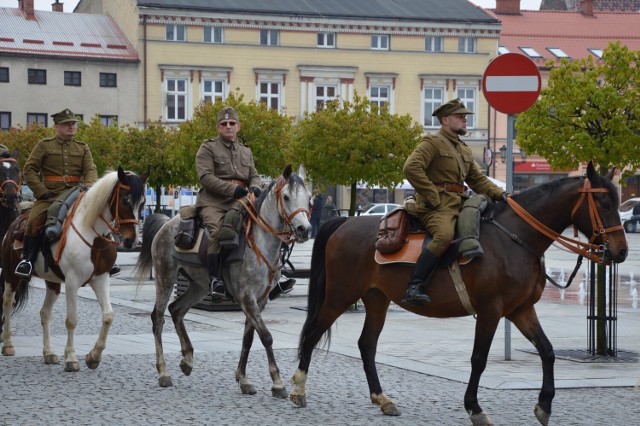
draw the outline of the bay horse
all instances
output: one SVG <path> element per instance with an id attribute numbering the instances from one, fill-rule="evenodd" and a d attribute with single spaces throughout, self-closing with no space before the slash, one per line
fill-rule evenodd
<path id="1" fill-rule="evenodd" d="M 51 343 L 50 324 L 53 307 L 61 291 L 61 283 L 65 282 L 67 341 L 64 352 L 64 371 L 79 371 L 79 366 L 74 347 L 74 331 L 78 322 L 77 305 L 78 288 L 87 284 L 93 289 L 102 312 L 102 324 L 99 336 L 93 348 L 84 358 L 89 369 L 98 368 L 114 316 L 109 297 L 109 272 L 117 257 L 116 243 L 112 237 L 117 236 L 123 246 L 133 248 L 138 243 L 138 214 L 145 201 L 144 186 L 149 174 L 140 177 L 119 168 L 117 172 L 107 173 L 85 192 L 81 193 L 66 219 L 59 239 L 50 245 L 50 251 L 55 261 L 53 265 L 39 252 L 33 263 L 33 275 L 43 279 L 46 285 L 46 294 L 40 314 L 43 331 L 43 355 L 45 364 L 57 364 L 58 360 Z M 2 243 L 2 269 L 6 283 L 3 295 L 3 309 L 6 314 L 2 332 L 3 341 L 2 354 L 6 356 L 16 355 L 12 340 L 10 314 L 15 306 L 19 309 L 27 300 L 29 288 L 28 282 L 13 273 L 21 257 L 20 252 L 14 248 L 12 232 L 20 219 L 16 219 L 10 227 Z"/>
<path id="2" fill-rule="evenodd" d="M 273 338 L 260 314 L 267 304 L 269 292 L 278 281 L 280 276 L 282 243 L 305 242 L 310 236 L 309 208 L 310 194 L 302 179 L 293 172 L 290 164 L 278 178 L 269 185 L 255 201 L 255 211 L 249 213 L 253 220 L 249 221 L 251 231 L 245 231 L 247 246 L 240 259 L 223 268 L 222 276 L 227 288 L 246 316 L 241 352 L 236 374 L 236 379 L 243 394 L 255 394 L 256 390 L 247 377 L 246 367 L 255 331 L 266 350 L 272 383 L 272 396 L 286 399 L 288 395 L 280 376 L 272 346 Z M 188 311 L 209 293 L 209 276 L 206 266 L 197 262 L 186 262 L 175 257 L 174 240 L 180 219 L 179 214 L 169 220 L 164 215 L 152 215 L 145 220 L 143 231 L 143 246 L 134 272 L 139 282 L 145 279 L 152 267 L 155 271 L 156 301 L 151 315 L 156 351 L 156 363 L 160 388 L 173 386 L 164 357 L 162 338 L 165 311 L 168 307 L 181 344 L 182 358 L 180 365 L 183 374 L 190 375 L 193 367 L 193 348 L 184 323 L 184 318 Z M 191 281 L 185 292 L 168 306 L 179 270 Z"/>
<path id="3" fill-rule="evenodd" d="M 477 393 L 481 375 L 484 371 L 493 338 L 501 317 L 508 318 L 537 349 L 542 363 L 542 386 L 534 412 L 540 423 L 547 425 L 555 392 L 553 349 L 539 322 L 534 305 L 540 298 L 545 286 L 544 253 L 555 240 L 584 253 L 585 247 L 579 248 L 573 245 L 585 245 L 589 250 L 602 248 L 597 255 L 589 251 L 586 255 L 597 261 L 623 262 L 628 254 L 628 246 L 618 213 L 619 197 L 612 182 L 613 170 L 606 176 L 599 176 L 590 162 L 585 176 L 567 177 L 529 189 L 495 205 L 493 219 L 482 225 L 480 241 L 485 253 L 460 269 L 472 307 L 476 314 L 475 336 L 471 359 L 471 372 L 464 399 L 464 407 L 474 425 L 491 425 L 491 421 L 478 402 Z M 412 272 L 412 266 L 398 263 L 382 266 L 373 259 L 379 219 L 374 217 L 341 217 L 326 223 L 321 229 L 313 245 L 309 288 L 307 317 L 301 332 L 298 351 L 299 365 L 292 379 L 293 387 L 290 398 L 299 407 L 306 406 L 305 386 L 312 352 L 324 335 L 329 342 L 331 326 L 348 307 L 361 299 L 366 309 L 364 324 L 358 343 L 372 401 L 387 415 L 400 415 L 397 405 L 384 394 L 377 373 L 375 359 L 377 342 L 384 325 L 387 309 L 392 301 L 403 308 L 419 315 L 442 318 L 470 315 L 463 305 L 446 266 L 440 265 L 426 287 L 432 301 L 426 306 L 414 306 L 401 303 Z M 572 224 L 589 239 L 589 244 L 563 237 L 560 233 Z"/>

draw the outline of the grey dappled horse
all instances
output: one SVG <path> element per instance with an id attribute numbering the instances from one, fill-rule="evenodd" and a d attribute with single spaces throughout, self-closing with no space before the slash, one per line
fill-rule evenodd
<path id="1" fill-rule="evenodd" d="M 241 353 L 236 376 L 243 394 L 255 394 L 256 390 L 246 376 L 246 366 L 255 331 L 266 349 L 269 365 L 269 372 L 273 381 L 272 392 L 274 397 L 287 398 L 288 394 L 281 379 L 272 348 L 272 337 L 260 315 L 267 302 L 269 290 L 277 283 L 280 275 L 280 251 L 282 242 L 307 241 L 310 235 L 309 209 L 310 193 L 299 176 L 293 173 L 290 164 L 284 170 L 282 175 L 268 187 L 255 202 L 255 216 L 248 239 L 253 244 L 248 244 L 241 260 L 223 268 L 223 278 L 227 288 L 246 315 L 246 319 Z M 155 337 L 157 369 L 159 374 L 159 386 L 164 387 L 172 386 L 172 380 L 167 370 L 163 352 L 162 337 L 164 314 L 171 297 L 179 269 L 192 279 L 185 292 L 168 306 L 181 344 L 182 351 L 181 370 L 186 375 L 190 375 L 193 367 L 193 347 L 186 330 L 184 318 L 188 311 L 209 293 L 209 277 L 206 265 L 196 265 L 179 261 L 173 257 L 174 239 L 180 219 L 179 215 L 171 219 L 161 215 L 151 215 L 145 222 L 143 233 L 143 247 L 136 266 L 136 276 L 139 282 L 148 276 L 151 266 L 155 269 L 156 291 L 156 302 L 152 314 L 153 332 Z"/>

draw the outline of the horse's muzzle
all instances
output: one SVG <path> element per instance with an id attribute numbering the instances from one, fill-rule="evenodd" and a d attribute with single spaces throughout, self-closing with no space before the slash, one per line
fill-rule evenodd
<path id="1" fill-rule="evenodd" d="M 299 225 L 301 226 L 296 227 L 295 230 L 296 237 L 298 242 L 305 242 L 310 239 L 311 231 L 311 227 L 309 226 Z"/>
<path id="2" fill-rule="evenodd" d="M 135 242 L 134 239 L 130 238 L 124 238 L 121 242 L 122 246 L 128 249 L 134 248 L 133 247 Z"/>

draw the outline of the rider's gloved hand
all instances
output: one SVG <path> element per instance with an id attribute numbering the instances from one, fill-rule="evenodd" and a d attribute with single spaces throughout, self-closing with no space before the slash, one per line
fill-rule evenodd
<path id="1" fill-rule="evenodd" d="M 50 191 L 47 191 L 38 199 L 43 200 L 47 200 L 53 197 L 54 197 L 54 193 Z"/>
<path id="2" fill-rule="evenodd" d="M 261 194 L 261 189 L 257 187 L 253 186 L 254 187 L 250 187 L 249 189 L 254 195 L 257 199 Z"/>
<path id="3" fill-rule="evenodd" d="M 505 191 L 506 192 L 502 192 L 501 197 L 501 199 L 505 202 L 507 202 L 507 200 L 510 195 L 509 193 Z"/>
<path id="4" fill-rule="evenodd" d="M 248 193 L 248 191 L 244 188 L 242 186 L 238 185 L 235 190 L 233 196 L 234 199 L 239 199 L 247 195 Z"/>

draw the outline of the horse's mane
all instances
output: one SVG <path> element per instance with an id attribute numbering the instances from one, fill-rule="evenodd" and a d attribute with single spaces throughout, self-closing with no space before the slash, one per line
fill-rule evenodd
<path id="1" fill-rule="evenodd" d="M 273 180 L 255 201 L 256 211 L 260 212 L 261 207 L 268 194 L 276 184 L 277 180 Z M 288 180 L 288 185 L 292 193 L 295 185 L 304 185 L 304 181 L 295 173 L 291 173 L 291 174 Z"/>

